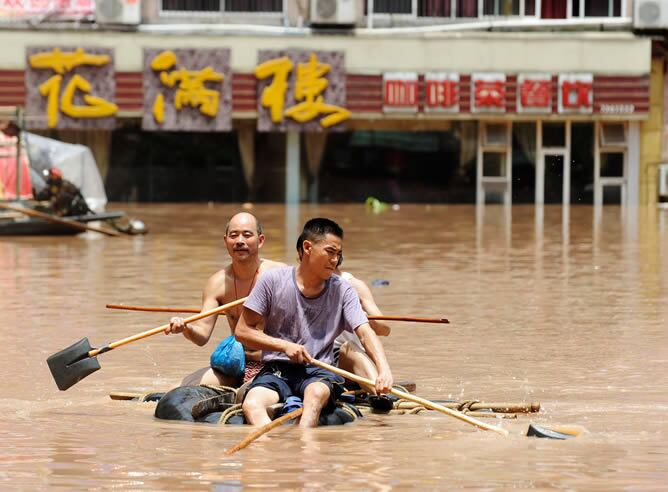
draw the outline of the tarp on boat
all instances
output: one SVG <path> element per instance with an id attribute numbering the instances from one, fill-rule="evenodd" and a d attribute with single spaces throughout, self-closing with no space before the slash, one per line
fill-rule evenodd
<path id="1" fill-rule="evenodd" d="M 107 198 L 103 182 L 94 157 L 90 149 L 83 145 L 66 143 L 24 131 L 24 139 L 30 163 L 32 182 L 33 187 L 37 193 L 46 187 L 43 171 L 53 167 L 59 168 L 62 172 L 64 178 L 76 186 L 81 192 L 91 210 L 97 213 L 104 211 L 107 202 Z"/>
<path id="2" fill-rule="evenodd" d="M 17 138 L 7 135 L 0 130 L 0 199 L 9 200 L 15 199 L 17 196 L 16 184 L 17 184 L 16 174 Z M 28 161 L 25 151 L 21 155 L 21 169 L 20 198 L 25 199 L 32 198 L 32 187 Z"/>

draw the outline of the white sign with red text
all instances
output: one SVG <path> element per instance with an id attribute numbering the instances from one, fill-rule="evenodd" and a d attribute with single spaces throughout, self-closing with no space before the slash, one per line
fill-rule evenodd
<path id="1" fill-rule="evenodd" d="M 559 113 L 593 113 L 593 74 L 563 74 L 558 76 L 558 109 Z"/>
<path id="2" fill-rule="evenodd" d="M 410 113 L 417 112 L 418 108 L 418 74 L 414 72 L 389 72 L 383 74 L 383 112 L 403 112 Z"/>
<path id="3" fill-rule="evenodd" d="M 425 112 L 450 112 L 455 113 L 459 112 L 459 88 L 460 78 L 458 73 L 426 73 L 424 77 L 425 83 L 425 95 L 424 108 Z"/>
<path id="4" fill-rule="evenodd" d="M 549 74 L 519 74 L 517 80 L 517 100 L 516 104 L 518 113 L 550 113 L 552 110 L 552 76 Z"/>
<path id="5" fill-rule="evenodd" d="M 506 111 L 506 75 L 502 73 L 475 73 L 471 75 L 471 112 L 481 112 L 502 113 Z"/>

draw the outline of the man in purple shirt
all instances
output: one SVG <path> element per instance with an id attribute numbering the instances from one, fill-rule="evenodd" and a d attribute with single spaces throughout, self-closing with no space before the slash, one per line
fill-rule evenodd
<path id="1" fill-rule="evenodd" d="M 334 273 L 342 252 L 343 231 L 335 222 L 324 218 L 314 218 L 306 223 L 300 239 L 304 253 L 298 266 L 279 268 L 269 271 L 259 279 L 246 302 L 235 332 L 236 338 L 246 347 L 263 351 L 263 361 L 266 365 L 250 385 L 243 404 L 244 413 L 248 422 L 254 425 L 263 425 L 271 422 L 266 408 L 291 396 L 303 397 L 304 409 L 300 424 L 303 428 L 317 426 L 321 410 L 326 406 L 333 403 L 343 390 L 343 379 L 330 372 L 308 363 L 314 359 L 333 364 L 333 342 L 343 331 L 354 332 L 377 367 L 376 389 L 377 393 L 388 393 L 394 381 L 381 342 L 370 326 L 354 288 Z M 264 332 L 257 328 L 264 321 Z"/>

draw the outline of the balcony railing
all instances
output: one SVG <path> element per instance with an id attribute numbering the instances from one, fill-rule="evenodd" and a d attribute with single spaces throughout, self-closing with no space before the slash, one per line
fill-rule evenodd
<path id="1" fill-rule="evenodd" d="M 405 15 L 417 17 L 460 18 L 480 18 L 491 17 L 526 16 L 551 19 L 561 19 L 595 17 L 622 17 L 625 0 L 373 0 L 369 1 L 365 0 L 364 10 L 366 15 L 371 4 L 375 15 Z"/>

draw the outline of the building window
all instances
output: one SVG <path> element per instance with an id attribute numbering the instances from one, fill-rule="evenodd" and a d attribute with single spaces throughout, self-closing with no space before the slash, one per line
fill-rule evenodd
<path id="1" fill-rule="evenodd" d="M 572 10 L 571 17 L 619 17 L 621 14 L 621 0 L 572 0 Z"/>
<path id="2" fill-rule="evenodd" d="M 222 8 L 221 4 L 223 0 L 162 0 L 161 11 L 168 12 L 220 12 Z"/>
<path id="3" fill-rule="evenodd" d="M 526 0 L 522 2 L 519 0 L 484 0 L 483 5 L 483 15 L 488 16 L 510 16 L 531 15 L 535 15 L 535 7 L 534 0 Z M 522 3 L 524 3 L 524 12 L 521 12 L 522 7 Z"/>
<path id="4" fill-rule="evenodd" d="M 542 0 L 541 7 L 541 17 L 549 19 L 577 18 L 588 17 L 621 17 L 621 4 L 622 0 Z"/>
<path id="5" fill-rule="evenodd" d="M 165 13 L 178 12 L 198 13 L 207 14 L 226 12 L 283 12 L 283 0 L 162 0 L 161 5 L 161 12 Z"/>
<path id="6" fill-rule="evenodd" d="M 282 12 L 283 10 L 282 0 L 225 0 L 225 12 Z"/>
<path id="7" fill-rule="evenodd" d="M 478 0 L 456 0 L 456 11 L 454 17 L 478 17 Z"/>
<path id="8" fill-rule="evenodd" d="M 380 14 L 398 14 L 413 15 L 413 0 L 374 0 L 373 12 Z"/>
<path id="9" fill-rule="evenodd" d="M 482 7 L 482 15 L 499 17 L 504 16 L 531 16 L 535 15 L 535 0 L 418 0 L 418 16 L 423 17 L 479 18 L 479 8 Z M 375 0 L 376 3 L 380 0 Z"/>

